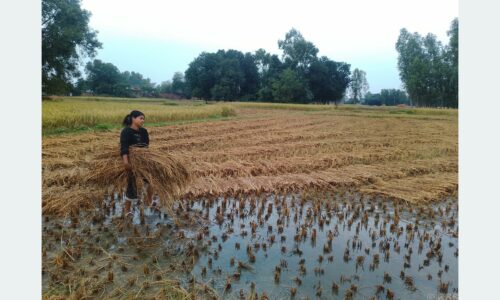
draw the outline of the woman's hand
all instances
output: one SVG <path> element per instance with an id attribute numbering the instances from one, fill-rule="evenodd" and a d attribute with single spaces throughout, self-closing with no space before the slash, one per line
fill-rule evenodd
<path id="1" fill-rule="evenodd" d="M 126 171 L 131 171 L 132 169 L 131 164 L 129 162 L 128 158 L 128 154 L 126 154 L 122 156 L 123 161 L 124 163 L 124 167 Z"/>

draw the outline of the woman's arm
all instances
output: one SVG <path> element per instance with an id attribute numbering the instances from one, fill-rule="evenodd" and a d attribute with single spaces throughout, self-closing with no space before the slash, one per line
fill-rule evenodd
<path id="1" fill-rule="evenodd" d="M 122 156 L 129 153 L 129 148 L 130 144 L 126 129 L 124 129 L 121 131 L 120 140 L 120 155 Z"/>
<path id="2" fill-rule="evenodd" d="M 145 133 L 145 144 L 148 145 L 149 145 L 149 136 L 148 132 L 144 127 Z"/>
<path id="3" fill-rule="evenodd" d="M 122 154 L 123 163 L 124 161 L 124 166 L 127 171 L 131 170 L 131 166 L 129 162 L 128 154 L 124 154 L 123 156 Z"/>
<path id="4" fill-rule="evenodd" d="M 126 129 L 122 130 L 120 137 L 120 154 L 123 160 L 125 169 L 127 170 L 131 170 L 131 167 L 128 155 L 129 153 L 129 146 L 130 144 L 127 137 L 126 130 L 124 130 Z"/>

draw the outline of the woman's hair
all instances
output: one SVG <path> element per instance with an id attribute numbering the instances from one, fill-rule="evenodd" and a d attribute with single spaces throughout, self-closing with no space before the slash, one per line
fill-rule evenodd
<path id="1" fill-rule="evenodd" d="M 126 116 L 125 117 L 122 123 L 124 127 L 125 126 L 130 126 L 132 123 L 132 118 L 136 118 L 140 116 L 145 116 L 142 112 L 137 110 L 133 110 Z"/>

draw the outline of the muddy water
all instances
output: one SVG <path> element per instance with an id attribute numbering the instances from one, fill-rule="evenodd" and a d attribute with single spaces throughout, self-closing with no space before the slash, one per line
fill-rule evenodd
<path id="1" fill-rule="evenodd" d="M 363 199 L 355 194 L 338 195 L 302 198 L 296 195 L 217 199 L 185 202 L 175 210 L 183 223 L 179 228 L 163 210 L 136 206 L 130 216 L 123 218 L 123 202 L 115 194 L 114 201 L 107 199 L 102 208 L 89 214 L 81 212 L 76 223 L 74 218 L 63 220 L 52 218 L 45 220 L 43 226 L 44 271 L 42 277 L 44 293 L 71 295 L 83 278 L 92 279 L 92 285 L 85 290 L 92 291 L 91 296 L 116 297 L 158 296 L 165 284 L 162 280 L 174 278 L 186 290 L 195 294 L 197 298 L 212 298 L 213 290 L 222 299 L 261 297 L 265 294 L 270 299 L 288 299 L 294 294 L 294 299 L 368 298 L 391 299 L 435 299 L 445 295 L 454 297 L 458 296 L 458 228 L 456 199 L 448 199 L 439 203 L 417 206 L 376 199 Z M 59 267 L 55 259 L 62 255 L 70 267 Z M 112 281 L 106 279 L 110 271 L 115 275 Z M 144 274 L 144 266 L 148 266 L 152 273 Z M 193 293 L 193 282 L 200 288 Z M 209 294 L 203 284 L 212 288 Z M 150 288 L 143 288 L 147 282 Z"/>
<path id="2" fill-rule="evenodd" d="M 329 201 L 330 205 L 316 204 L 290 196 L 278 198 L 271 196 L 262 201 L 258 200 L 253 210 L 249 201 L 245 201 L 244 208 L 240 209 L 238 200 L 228 199 L 224 211 L 222 198 L 204 209 L 214 221 L 218 210 L 225 215 L 224 222 L 214 222 L 208 227 L 211 244 L 206 252 L 200 258 L 193 271 L 197 279 L 208 283 L 225 298 L 235 298 L 255 292 L 260 296 L 265 292 L 270 299 L 289 298 L 296 288 L 295 299 L 314 298 L 329 299 L 335 296 L 363 299 L 375 296 L 383 299 L 394 294 L 395 299 L 433 299 L 443 295 L 439 289 L 441 283 L 448 284 L 448 294 L 458 293 L 458 241 L 456 237 L 458 224 L 441 225 L 443 221 L 448 222 L 457 215 L 456 201 L 451 200 L 429 207 L 437 214 L 431 219 L 426 215 L 416 222 L 418 211 L 411 212 L 403 204 L 398 207 L 399 223 L 394 225 L 394 207 L 387 202 L 364 200 L 354 197 L 353 201 L 343 201 L 338 197 Z M 263 222 L 259 222 L 259 211 L 264 208 L 260 216 Z M 254 221 L 257 225 L 252 233 L 252 225 Z M 439 210 L 444 211 L 440 217 Z"/>

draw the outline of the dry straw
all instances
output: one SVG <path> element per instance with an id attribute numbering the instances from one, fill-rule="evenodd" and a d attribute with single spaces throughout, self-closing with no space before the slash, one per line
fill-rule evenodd
<path id="1" fill-rule="evenodd" d="M 107 147 L 98 154 L 87 161 L 84 167 L 78 167 L 78 172 L 70 172 L 62 171 L 54 173 L 44 174 L 44 185 L 42 197 L 42 213 L 53 213 L 64 215 L 75 213 L 80 208 L 89 208 L 99 206 L 105 195 L 112 195 L 117 191 L 119 195 L 126 190 L 128 182 L 128 175 L 119 152 L 116 148 Z M 191 180 L 191 173 L 187 167 L 188 157 L 181 154 L 172 155 L 159 148 L 143 148 L 131 147 L 129 157 L 132 168 L 131 172 L 135 178 L 138 194 L 143 190 L 145 182 L 149 183 L 153 192 L 159 196 L 162 206 L 166 208 L 171 214 L 174 200 L 182 195 L 187 185 Z M 49 176 L 54 174 L 58 176 Z"/>
<path id="2" fill-rule="evenodd" d="M 126 189 L 128 182 L 129 172 L 133 173 L 136 183 L 138 193 L 144 188 L 145 183 L 148 183 L 154 193 L 156 193 L 160 198 L 162 206 L 171 212 L 176 197 L 180 196 L 191 178 L 190 172 L 186 166 L 186 160 L 177 156 L 175 157 L 158 148 L 144 147 L 130 147 L 129 159 L 131 164 L 131 171 L 125 171 L 123 161 L 119 153 L 116 149 L 104 151 L 102 154 L 96 156 L 90 167 L 90 172 L 87 178 L 87 182 L 107 191 L 112 190 L 122 191 Z"/>
<path id="3" fill-rule="evenodd" d="M 404 200 L 415 203 L 437 200 L 456 192 L 458 185 L 458 138 L 456 115 L 438 115 L 439 118 L 415 119 L 419 114 L 394 118 L 392 114 L 380 114 L 372 118 L 347 115 L 334 115 L 326 111 L 319 114 L 298 114 L 285 111 L 271 114 L 267 110 L 241 109 L 237 112 L 244 118 L 236 120 L 163 127 L 151 127 L 150 134 L 155 137 L 152 145 L 160 156 L 166 151 L 178 161 L 184 157 L 192 171 L 193 180 L 179 198 L 199 199 L 205 197 L 248 195 L 270 192 L 285 193 L 307 189 L 336 191 L 340 189 L 357 190 L 364 194 Z M 116 146 L 117 131 L 74 135 L 43 137 L 43 169 L 44 213 L 52 212 L 63 215 L 71 207 L 91 208 L 96 204 L 83 199 L 87 194 L 80 194 L 81 203 L 71 199 L 71 206 L 58 200 L 60 190 L 68 194 L 87 188 L 84 179 L 91 169 L 90 165 L 100 161 L 94 159 L 105 150 Z M 108 155 L 109 161 L 103 165 L 107 177 L 101 177 L 107 184 L 114 183 L 117 177 L 116 172 L 123 172 L 123 165 L 117 152 L 110 151 Z M 115 177 L 109 175 L 114 167 Z M 65 211 L 59 210 L 64 205 Z"/>

